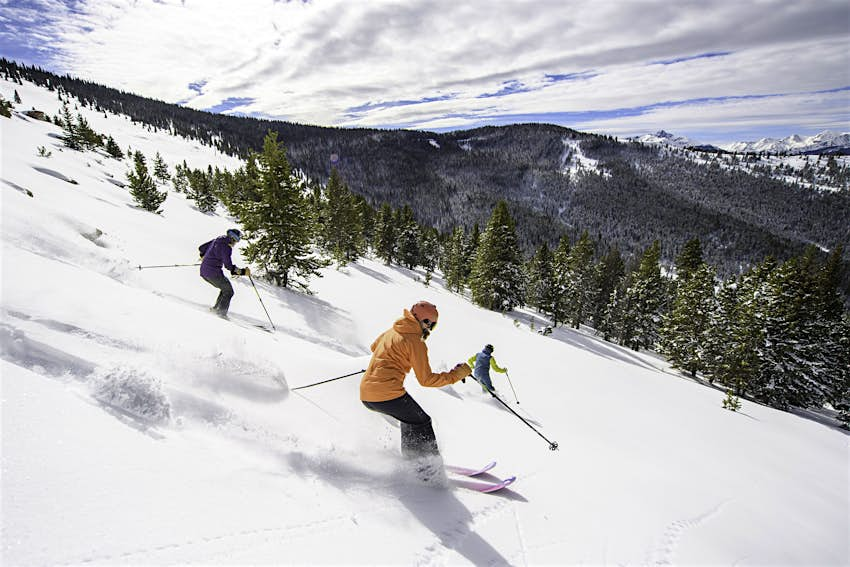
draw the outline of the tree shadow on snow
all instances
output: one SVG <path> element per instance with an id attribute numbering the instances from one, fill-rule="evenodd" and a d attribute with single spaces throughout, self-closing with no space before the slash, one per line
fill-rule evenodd
<path id="1" fill-rule="evenodd" d="M 95 365 L 92 361 L 85 360 L 64 351 L 30 338 L 22 331 L 6 324 L 0 324 L 0 358 L 18 366 L 28 369 L 40 374 L 57 377 L 69 374 L 77 379 L 81 379 L 94 371 Z"/>
<path id="2" fill-rule="evenodd" d="M 334 334 L 333 329 L 329 329 L 327 334 L 308 334 L 286 327 L 286 321 L 274 321 L 275 332 L 283 333 L 292 337 L 320 345 L 326 348 L 351 356 L 361 356 L 369 353 L 365 350 L 341 344 L 331 338 Z M 208 304 L 186 299 L 180 296 L 156 290 L 151 290 L 154 295 L 176 301 L 195 308 L 202 312 L 208 313 L 212 317 L 216 316 L 210 310 Z M 239 313 L 232 307 L 228 315 L 233 321 L 261 327 L 268 327 L 269 319 L 259 319 Z M 215 298 L 215 290 L 210 287 L 209 294 L 211 304 Z M 243 286 L 236 290 L 238 294 L 245 291 Z M 305 314 L 299 309 L 295 309 L 300 313 Z M 315 325 L 311 320 L 310 325 Z M 331 317 L 327 313 L 325 317 Z"/>
<path id="3" fill-rule="evenodd" d="M 366 267 L 361 264 L 357 263 L 349 264 L 348 268 L 353 269 L 382 283 L 391 283 L 392 279 L 388 277 L 375 270 Z"/>
<path id="4" fill-rule="evenodd" d="M 39 172 L 56 178 L 69 183 L 74 183 L 76 182 L 72 179 L 57 171 L 48 168 L 38 167 L 33 166 L 33 169 Z"/>
<path id="5" fill-rule="evenodd" d="M 31 191 L 14 183 L 4 179 L 2 181 L 7 185 L 16 190 L 30 197 L 34 196 Z"/>
<path id="6" fill-rule="evenodd" d="M 413 516 L 439 540 L 440 546 L 428 545 L 415 554 L 416 564 L 446 563 L 442 548 L 454 550 L 475 565 L 506 565 L 511 562 L 472 528 L 476 517 L 457 497 L 455 490 L 423 486 L 403 467 L 383 472 L 372 469 L 362 469 L 328 455 L 320 459 L 300 453 L 289 453 L 284 458 L 293 471 L 302 476 L 315 477 L 345 492 L 361 487 L 370 492 L 378 492 L 401 503 Z M 496 493 L 482 494 L 481 498 L 499 498 L 518 501 L 527 501 L 524 497 L 510 490 L 504 489 Z M 483 508 L 479 515 L 488 513 L 488 508 Z"/>

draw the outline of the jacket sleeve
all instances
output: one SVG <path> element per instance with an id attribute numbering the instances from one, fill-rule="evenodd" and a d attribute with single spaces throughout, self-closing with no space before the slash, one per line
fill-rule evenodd
<path id="1" fill-rule="evenodd" d="M 468 359 L 467 364 L 471 367 L 469 368 L 474 368 L 477 356 L 477 353 L 473 355 Z"/>
<path id="2" fill-rule="evenodd" d="M 224 244 L 222 250 L 222 261 L 224 266 L 233 274 L 237 273 L 237 269 L 234 265 L 231 258 L 232 256 L 232 250 L 229 244 Z"/>
<path id="3" fill-rule="evenodd" d="M 422 386 L 429 387 L 439 387 L 454 384 L 471 373 L 470 368 L 464 364 L 448 372 L 438 373 L 434 373 L 431 368 L 428 358 L 427 346 L 420 339 L 410 340 L 411 346 L 411 357 L 412 367 L 418 381 Z"/>
<path id="4" fill-rule="evenodd" d="M 378 336 L 373 342 L 370 348 L 371 352 L 373 352 L 374 353 L 378 345 L 383 338 L 386 333 L 386 330 L 385 332 Z"/>
<path id="5" fill-rule="evenodd" d="M 499 373 L 505 373 L 506 369 L 501 368 L 497 365 L 494 357 L 491 357 L 490 361 L 490 365 L 491 369 Z"/>
<path id="6" fill-rule="evenodd" d="M 202 258 L 206 253 L 212 242 L 213 241 L 209 241 L 199 246 L 199 253 Z"/>

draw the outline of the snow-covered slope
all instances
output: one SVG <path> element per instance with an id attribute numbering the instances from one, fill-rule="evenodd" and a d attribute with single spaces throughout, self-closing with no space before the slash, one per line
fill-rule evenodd
<path id="1" fill-rule="evenodd" d="M 825 131 L 812 136 L 792 135 L 782 139 L 766 138 L 753 142 L 738 142 L 724 146 L 726 150 L 739 153 L 784 153 L 795 154 L 818 153 L 834 153 L 838 151 L 850 152 L 850 133 L 840 133 Z"/>
<path id="2" fill-rule="evenodd" d="M 846 565 L 848 561 L 848 436 L 820 423 L 746 402 L 739 414 L 721 409 L 723 393 L 680 377 L 656 359 L 562 328 L 547 338 L 530 330 L 528 313 L 497 314 L 480 309 L 434 282 L 427 288 L 417 273 L 366 260 L 315 280 L 311 297 L 254 281 L 278 330 L 272 335 L 252 327 L 266 318 L 250 282 L 236 280 L 231 323 L 208 314 L 216 292 L 191 267 L 138 270 L 137 265 L 195 263 L 198 244 L 234 225 L 225 215 L 201 215 L 184 197 L 170 192 L 161 216 L 141 211 L 113 180 L 122 179 L 128 165 L 99 155 L 61 149 L 56 126 L 16 116 L 0 119 L 2 142 L 2 321 L 0 325 L 2 396 L 2 563 L 6 565 L 101 564 L 563 565 L 576 564 Z M 492 342 L 498 362 L 507 368 L 520 403 L 501 374 L 493 378 L 505 401 L 561 448 L 555 453 L 527 426 L 470 382 L 442 389 L 422 389 L 411 376 L 406 386 L 431 416 L 446 461 L 473 466 L 498 458 L 494 475 L 518 475 L 513 488 L 491 495 L 421 486 L 406 470 L 398 454 L 399 430 L 359 404 L 357 376 L 294 392 L 291 388 L 360 370 L 368 363 L 371 340 L 419 298 L 439 305 L 441 322 L 428 342 L 433 366 L 445 370 Z M 236 161 L 206 148 L 132 125 L 127 119 L 81 109 L 95 129 L 150 155 L 159 150 L 169 164 L 234 166 Z M 24 104 L 55 113 L 55 93 L 0 81 L 0 91 L 8 100 L 17 88 Z M 36 154 L 41 146 L 53 153 L 49 159 Z"/>

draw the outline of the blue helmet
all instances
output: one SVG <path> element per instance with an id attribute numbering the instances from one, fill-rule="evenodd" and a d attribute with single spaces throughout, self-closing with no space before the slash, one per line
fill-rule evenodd
<path id="1" fill-rule="evenodd" d="M 242 236 L 240 231 L 237 229 L 233 228 L 227 230 L 226 234 L 231 240 L 235 242 L 239 242 L 240 241 Z"/>

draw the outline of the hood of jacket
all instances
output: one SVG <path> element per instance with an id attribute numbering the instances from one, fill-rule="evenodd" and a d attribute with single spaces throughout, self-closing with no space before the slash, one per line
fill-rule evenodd
<path id="1" fill-rule="evenodd" d="M 422 337 L 424 333 L 419 322 L 408 309 L 404 309 L 403 316 L 394 322 L 393 329 L 398 333 L 406 335 L 414 335 Z"/>

